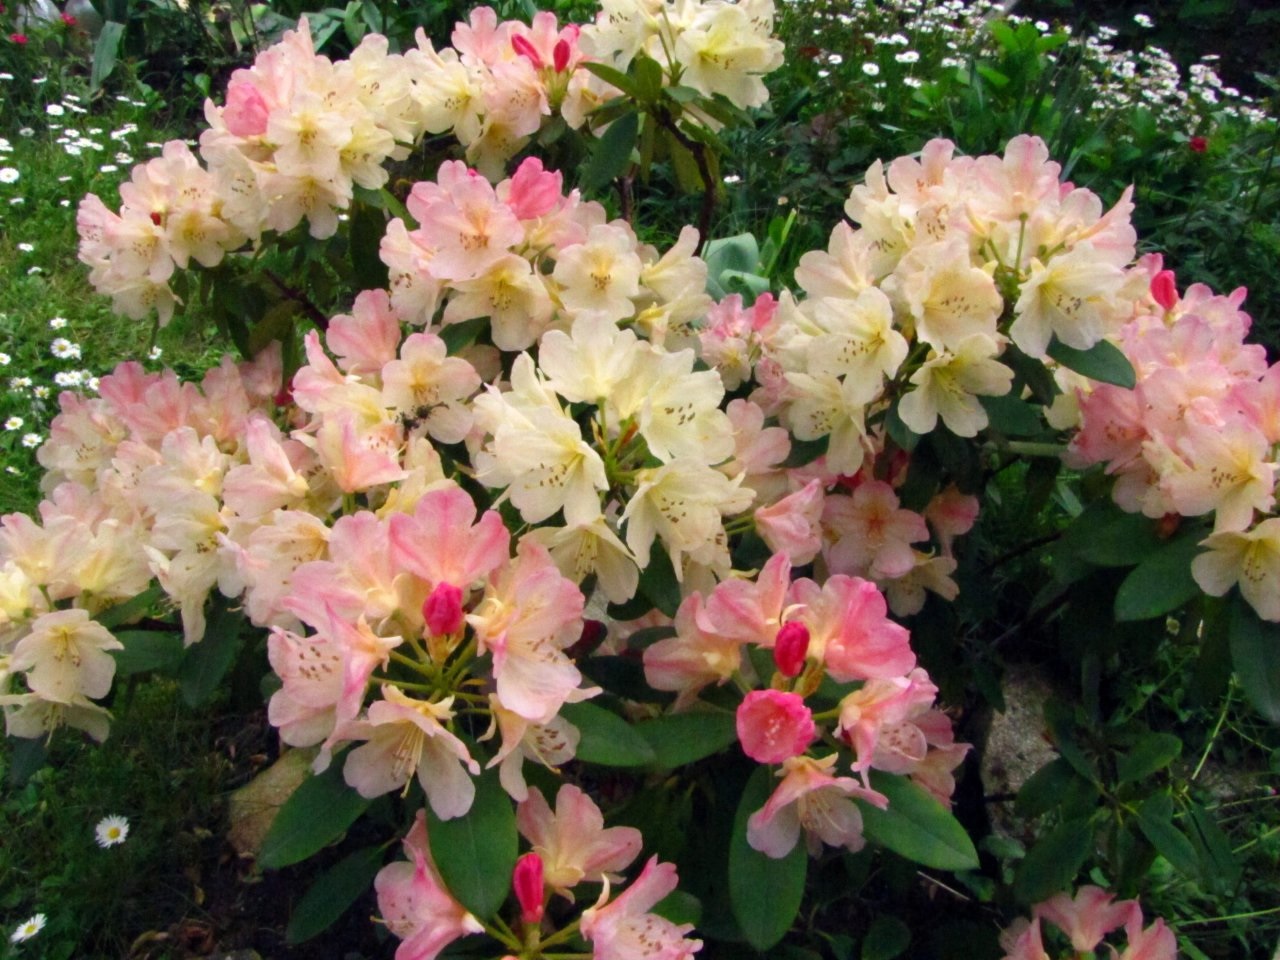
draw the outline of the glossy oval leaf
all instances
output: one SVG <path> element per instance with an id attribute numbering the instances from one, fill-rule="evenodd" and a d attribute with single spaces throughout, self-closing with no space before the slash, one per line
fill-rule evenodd
<path id="1" fill-rule="evenodd" d="M 615 120 L 598 140 L 594 151 L 580 178 L 585 189 L 597 190 L 605 186 L 627 169 L 638 138 L 640 117 L 636 112 L 628 112 Z"/>
<path id="2" fill-rule="evenodd" d="M 886 796 L 890 803 L 885 811 L 859 800 L 866 836 L 905 858 L 929 867 L 955 871 L 977 869 L 979 865 L 976 849 L 965 830 L 950 812 L 931 794 L 904 777 L 873 771 L 870 778 L 871 787 Z"/>
<path id="3" fill-rule="evenodd" d="M 499 909 L 507 896 L 517 855 L 518 839 L 513 803 L 501 786 L 496 768 L 475 779 L 476 793 L 472 808 L 463 816 L 444 821 L 438 819 L 428 805 L 427 812 L 429 841 L 432 854 L 446 887 L 461 904 L 480 919 L 488 919 Z"/>
<path id="4" fill-rule="evenodd" d="M 1018 868 L 1014 884 L 1014 892 L 1023 904 L 1037 903 L 1071 887 L 1079 870 L 1093 846 L 1093 827 L 1089 818 L 1075 818 L 1061 823 L 1032 847 Z"/>
<path id="5" fill-rule="evenodd" d="M 1251 704 L 1272 723 L 1280 725 L 1280 624 L 1262 621 L 1251 607 L 1236 593 L 1233 597 L 1229 632 L 1232 663 L 1236 674 Z"/>
<path id="6" fill-rule="evenodd" d="M 362 894 L 368 890 L 383 861 L 383 849 L 379 845 L 354 852 L 321 875 L 302 897 L 292 911 L 285 935 L 287 944 L 297 945 L 322 933 L 350 908 Z"/>
<path id="7" fill-rule="evenodd" d="M 263 842 L 259 861 L 263 867 L 279 868 L 302 861 L 339 839 L 368 806 L 370 802 L 345 783 L 342 773 L 342 758 L 336 758 L 326 770 L 305 780 L 281 807 Z"/>
<path id="8" fill-rule="evenodd" d="M 765 805 L 773 786 L 770 768 L 761 765 L 753 773 L 744 790 L 736 813 L 729 853 L 729 891 L 733 914 L 749 943 L 759 951 L 767 951 L 781 940 L 797 916 L 803 896 L 808 863 L 806 847 L 802 839 L 784 858 L 772 859 L 748 845 L 746 834 L 748 818 Z"/>
<path id="9" fill-rule="evenodd" d="M 229 601 L 215 593 L 212 601 L 203 638 L 188 648 L 178 669 L 179 684 L 183 699 L 190 706 L 199 706 L 210 699 L 234 663 L 242 642 L 242 628 L 246 622 L 242 612 L 230 608 Z"/>
<path id="10" fill-rule="evenodd" d="M 668 715 L 638 725 L 635 729 L 648 743 L 654 754 L 653 766 L 663 769 L 671 769 L 700 760 L 733 744 L 737 738 L 735 716 L 729 713 L 698 712 Z"/>
<path id="11" fill-rule="evenodd" d="M 1136 374 L 1131 364 L 1120 349 L 1107 340 L 1101 340 L 1086 350 L 1079 350 L 1062 343 L 1054 337 L 1046 351 L 1048 355 L 1062 365 L 1095 381 L 1132 389 L 1136 383 Z"/>
<path id="12" fill-rule="evenodd" d="M 1191 560 L 1200 552 L 1199 543 L 1202 534 L 1198 531 L 1188 535 L 1182 535 L 1170 541 L 1141 561 L 1128 575 L 1122 583 L 1116 595 L 1114 611 L 1117 621 L 1138 621 L 1165 615 L 1177 609 L 1201 593 L 1191 573 Z"/>
<path id="13" fill-rule="evenodd" d="M 656 759 L 655 752 L 648 742 L 630 723 L 605 708 L 592 703 L 583 702 L 565 705 L 559 713 L 576 726 L 581 735 L 576 754 L 578 760 L 612 767 L 636 767 L 651 764 Z"/>
<path id="14" fill-rule="evenodd" d="M 116 660 L 117 676 L 122 677 L 149 671 L 170 673 L 177 669 L 184 657 L 182 635 L 155 631 L 120 631 L 114 635 L 123 645 L 123 649 L 111 651 L 111 656 Z"/>

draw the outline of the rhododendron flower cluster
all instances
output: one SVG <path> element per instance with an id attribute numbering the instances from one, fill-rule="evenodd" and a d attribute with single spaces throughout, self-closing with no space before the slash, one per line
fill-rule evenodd
<path id="1" fill-rule="evenodd" d="M 1158 255 L 1141 262 L 1151 288 L 1133 319 L 1121 330 L 1118 341 L 1135 371 L 1137 382 L 1133 391 L 1099 383 L 1078 388 L 1079 429 L 1072 440 L 1067 462 L 1077 467 L 1103 463 L 1115 480 L 1111 495 L 1123 509 L 1156 518 L 1171 514 L 1187 517 L 1212 516 L 1213 531 L 1201 544 L 1208 549 L 1193 561 L 1192 574 L 1205 592 L 1219 597 L 1238 584 L 1242 595 L 1264 620 L 1280 621 L 1280 520 L 1274 517 L 1277 450 L 1280 439 L 1280 364 L 1268 364 L 1264 347 L 1243 342 L 1252 321 L 1240 308 L 1245 290 L 1222 296 L 1197 283 L 1179 297 L 1172 272 L 1163 269 Z"/>
<path id="2" fill-rule="evenodd" d="M 384 36 L 367 33 L 348 59 L 335 61 L 316 53 L 306 18 L 247 67 L 232 74 L 223 106 L 206 100 L 207 129 L 200 137 L 199 160 L 182 140 L 166 143 L 162 156 L 135 167 L 130 182 L 122 186 L 120 212 L 113 212 L 95 194 L 86 195 L 79 209 L 80 256 L 96 289 L 112 296 L 114 309 L 137 320 L 155 310 L 162 324 L 169 322 L 178 300 L 169 280 L 193 260 L 208 268 L 249 244 L 258 249 L 268 231 L 283 234 L 305 222 L 313 239 L 333 237 L 357 190 L 380 190 L 389 180 L 391 163 L 405 159 L 426 134 L 450 134 L 465 148 L 466 160 L 494 181 L 554 113 L 575 129 L 586 125 L 590 112 L 621 92 L 580 66 L 591 60 L 625 67 L 641 48 L 663 62 L 668 84 L 682 83 L 708 96 L 721 94 L 742 107 L 763 105 L 769 96 L 760 76 L 782 65 L 781 43 L 772 37 L 773 1 L 706 2 L 607 6 L 596 25 L 559 27 L 554 14 L 539 12 L 530 23 L 499 20 L 491 8 L 479 7 L 452 34 L 452 46 L 437 51 L 420 29 L 416 48 L 393 55 Z M 463 264 L 441 258 L 469 275 L 455 279 L 477 280 L 467 309 L 476 309 L 497 282 L 517 290 L 523 277 L 504 274 L 494 255 L 484 265 L 495 269 L 482 281 L 474 270 L 483 255 Z M 543 315 L 546 304 L 516 297 L 500 312 L 510 316 L 522 309 Z M 455 215 L 467 215 L 477 198 L 459 196 Z"/>
<path id="3" fill-rule="evenodd" d="M 768 687 L 748 692 L 736 712 L 736 728 L 742 751 L 761 764 L 780 765 L 781 782 L 765 806 L 748 820 L 749 844 L 772 857 L 782 857 L 794 847 L 803 828 L 811 851 L 816 854 L 824 843 L 857 851 L 863 844 L 861 816 L 853 796 L 882 807 L 889 801 L 865 782 L 870 768 L 909 776 L 948 805 L 955 785 L 951 772 L 962 762 L 969 745 L 955 743 L 950 719 L 933 707 L 937 689 L 916 662 L 906 629 L 888 619 L 885 598 L 871 581 L 836 573 L 820 585 L 806 578 L 791 581 L 791 564 L 784 554 L 775 554 L 754 580 L 723 580 L 706 595 L 691 593 L 677 612 L 674 637 L 657 642 L 644 651 L 645 678 L 652 687 L 678 692 L 677 707 L 691 703 L 706 686 L 728 681 L 769 683 Z M 826 678 L 841 685 L 839 698 L 829 713 L 837 721 L 832 732 L 854 752 L 851 767 L 863 780 L 833 775 L 839 757 L 821 742 L 815 747 L 821 756 L 808 755 L 820 732 L 808 702 Z M 757 675 L 751 649 L 772 650 L 778 670 L 771 678 Z"/>
<path id="4" fill-rule="evenodd" d="M 1001 934 L 1001 944 L 1006 952 L 1004 960 L 1050 960 L 1055 957 L 1074 957 L 1099 951 L 1099 946 L 1106 945 L 1110 955 L 1120 960 L 1175 960 L 1178 952 L 1175 936 L 1160 917 L 1146 927 L 1141 906 L 1135 899 L 1115 902 L 1113 895 L 1096 886 L 1083 886 L 1073 897 L 1063 892 L 1033 907 L 1031 920 L 1022 919 Z M 1069 943 L 1069 949 L 1048 951 L 1045 944 L 1045 934 L 1055 927 Z M 1120 952 L 1103 938 L 1122 928 L 1126 939 L 1125 948 Z M 1057 938 L 1050 935 L 1051 944 Z"/>

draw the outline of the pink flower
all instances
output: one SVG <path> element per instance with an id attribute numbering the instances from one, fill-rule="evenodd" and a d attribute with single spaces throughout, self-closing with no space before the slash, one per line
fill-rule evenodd
<path id="1" fill-rule="evenodd" d="M 1202 136 L 1194 136 L 1190 138 L 1188 146 L 1193 152 L 1200 153 L 1204 153 L 1208 147 L 1208 139 Z"/>
<path id="2" fill-rule="evenodd" d="M 829 674 L 839 683 L 860 679 L 900 677 L 915 667 L 915 656 L 910 647 L 908 630 L 887 619 L 887 605 L 884 597 L 872 582 L 836 574 L 821 587 L 811 580 L 798 580 L 793 585 L 792 597 L 795 601 L 807 605 L 798 618 L 810 629 L 811 655 L 822 659 Z"/>
<path id="3" fill-rule="evenodd" d="M 774 859 L 783 858 L 793 849 L 803 828 L 810 853 L 816 855 L 823 843 L 856 852 L 864 846 L 861 814 L 853 798 L 859 797 L 881 808 L 886 807 L 888 802 L 884 796 L 863 786 L 853 778 L 832 776 L 837 754 L 825 758 L 793 757 L 785 760 L 779 774 L 783 779 L 763 808 L 750 816 L 747 826 L 747 842 L 755 849 Z"/>
<path id="4" fill-rule="evenodd" d="M 809 632 L 803 623 L 793 621 L 785 624 L 779 631 L 775 640 L 774 651 L 775 664 L 779 672 L 790 679 L 798 676 L 804 668 L 809 645 Z"/>
<path id="5" fill-rule="evenodd" d="M 1179 300 L 1175 279 L 1175 273 L 1171 270 L 1161 270 L 1151 279 L 1150 290 L 1151 296 L 1162 309 L 1167 312 L 1173 310 Z"/>
<path id="6" fill-rule="evenodd" d="M 600 883 L 619 878 L 615 875 L 629 865 L 641 851 L 642 837 L 639 830 L 629 827 L 605 828 L 602 814 L 598 806 L 578 787 L 566 784 L 557 793 L 554 815 L 542 794 L 535 788 L 517 808 L 517 828 L 543 860 L 544 883 L 557 893 L 572 900 L 571 889 L 582 882 Z"/>
<path id="7" fill-rule="evenodd" d="M 793 565 L 802 566 L 812 561 L 822 547 L 820 521 L 825 499 L 821 481 L 814 479 L 799 490 L 755 512 L 754 517 L 757 531 L 770 549 L 787 555 Z"/>
<path id="8" fill-rule="evenodd" d="M 374 880 L 379 910 L 389 930 L 403 941 L 396 951 L 394 960 L 433 960 L 449 944 L 460 937 L 483 932 L 483 926 L 447 891 L 432 860 L 428 844 L 424 813 L 419 811 L 414 826 L 404 840 L 404 849 L 412 862 L 398 861 L 383 868 Z"/>
<path id="9" fill-rule="evenodd" d="M 817 733 L 811 712 L 798 694 L 768 689 L 749 692 L 737 710 L 736 721 L 738 737 L 745 753 L 757 762 L 770 764 L 779 763 L 804 752 Z"/>
<path id="10" fill-rule="evenodd" d="M 18 45 L 26 45 L 28 42 L 28 38 L 25 34 L 17 33 L 10 33 L 9 37 L 10 41 Z"/>
<path id="11" fill-rule="evenodd" d="M 1080 888 L 1074 898 L 1065 893 L 1060 893 L 1034 907 L 1034 917 L 1051 921 L 1067 934 L 1074 949 L 1081 952 L 1094 950 L 1106 934 L 1124 925 L 1131 923 L 1135 915 L 1140 929 L 1141 911 L 1137 901 L 1129 900 L 1113 903 L 1114 896 L 1099 887 L 1090 885 Z"/>
<path id="12" fill-rule="evenodd" d="M 611 902 L 607 902 L 610 892 L 607 885 L 598 903 L 583 912 L 580 929 L 584 937 L 593 943 L 593 960 L 686 960 L 702 948 L 702 941 L 684 939 L 693 928 L 691 924 L 678 925 L 648 911 L 676 887 L 678 880 L 674 864 L 661 864 L 654 855 L 631 886 Z"/>
<path id="13" fill-rule="evenodd" d="M 521 919 L 523 923 L 531 925 L 540 923 L 544 912 L 543 896 L 544 880 L 544 867 L 541 857 L 535 852 L 530 852 L 523 855 L 517 860 L 513 872 L 512 885 L 517 901 L 521 908 Z"/>
<path id="14" fill-rule="evenodd" d="M 1177 945 L 1174 933 L 1165 924 L 1164 919 L 1158 919 L 1149 927 L 1142 929 L 1141 911 L 1137 909 L 1135 904 L 1134 912 L 1125 926 L 1128 943 L 1124 952 L 1119 956 L 1118 960 L 1177 960 Z"/>
<path id="15" fill-rule="evenodd" d="M 464 622 L 464 613 L 462 605 L 462 591 L 456 586 L 449 583 L 439 583 L 423 603 L 422 612 L 426 627 L 431 636 L 443 636 L 455 633 L 461 628 Z"/>

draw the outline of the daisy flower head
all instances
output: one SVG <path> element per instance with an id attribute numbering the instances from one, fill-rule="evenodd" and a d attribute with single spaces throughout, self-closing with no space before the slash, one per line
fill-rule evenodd
<path id="1" fill-rule="evenodd" d="M 53 356 L 60 359 L 79 359 L 81 355 L 81 349 L 79 345 L 72 342 L 62 337 L 53 339 L 50 349 Z"/>
<path id="2" fill-rule="evenodd" d="M 43 437 L 37 433 L 25 433 L 21 439 L 21 443 L 25 448 L 33 449 L 40 446 L 43 441 Z"/>
<path id="3" fill-rule="evenodd" d="M 19 170 L 13 167 L 4 167 L 0 169 L 0 183 L 9 184 L 13 183 L 19 180 L 21 175 Z"/>
<path id="4" fill-rule="evenodd" d="M 38 934 L 46 926 L 47 918 L 43 913 L 38 913 L 19 925 L 10 936 L 11 943 L 19 943 L 29 940 Z"/>
<path id="5" fill-rule="evenodd" d="M 126 817 L 118 815 L 105 816 L 95 827 L 96 842 L 103 849 L 124 843 L 127 838 L 129 830 L 129 823 Z"/>
<path id="6" fill-rule="evenodd" d="M 11 416 L 4 421 L 4 429 L 7 431 L 15 431 L 21 429 L 24 424 L 24 420 L 20 417 L 16 416 Z"/>

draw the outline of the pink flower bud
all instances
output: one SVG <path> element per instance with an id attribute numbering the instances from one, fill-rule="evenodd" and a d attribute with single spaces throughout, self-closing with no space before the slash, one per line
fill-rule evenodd
<path id="1" fill-rule="evenodd" d="M 530 852 L 523 855 L 517 860 L 513 872 L 513 885 L 515 896 L 521 908 L 521 919 L 526 924 L 539 924 L 543 915 L 543 894 L 544 888 L 543 875 L 544 871 L 542 859 L 536 852 Z"/>
<path id="2" fill-rule="evenodd" d="M 783 625 L 777 635 L 773 650 L 774 660 L 778 670 L 786 677 L 796 677 L 803 670 L 810 640 L 808 628 L 802 622 L 792 621 Z"/>
<path id="3" fill-rule="evenodd" d="M 810 710 L 805 706 L 803 698 L 796 694 L 769 689 L 749 693 L 738 708 L 736 722 L 738 737 L 745 753 L 759 763 L 780 763 L 792 757 L 802 754 L 817 734 Z"/>
<path id="4" fill-rule="evenodd" d="M 1208 147 L 1208 139 L 1202 136 L 1192 136 L 1189 141 L 1189 147 L 1193 152 L 1200 153 L 1204 153 Z"/>
<path id="5" fill-rule="evenodd" d="M 441 636 L 455 633 L 463 624 L 462 593 L 458 587 L 449 583 L 439 583 L 423 603 L 422 612 L 429 633 L 433 636 Z"/>
<path id="6" fill-rule="evenodd" d="M 511 43 L 512 47 L 517 54 L 526 57 L 537 69 L 542 69 L 544 64 L 538 52 L 531 42 L 525 37 L 519 34 L 514 34 L 511 39 Z"/>
<path id="7" fill-rule="evenodd" d="M 1162 270 L 1153 277 L 1150 287 L 1150 291 L 1153 298 L 1166 312 L 1173 309 L 1179 299 L 1175 281 L 1175 273 L 1171 270 Z"/>
<path id="8" fill-rule="evenodd" d="M 569 62 L 571 51 L 569 43 L 563 39 L 559 39 L 555 45 L 553 51 L 553 65 L 556 72 L 563 72 L 566 68 Z"/>

